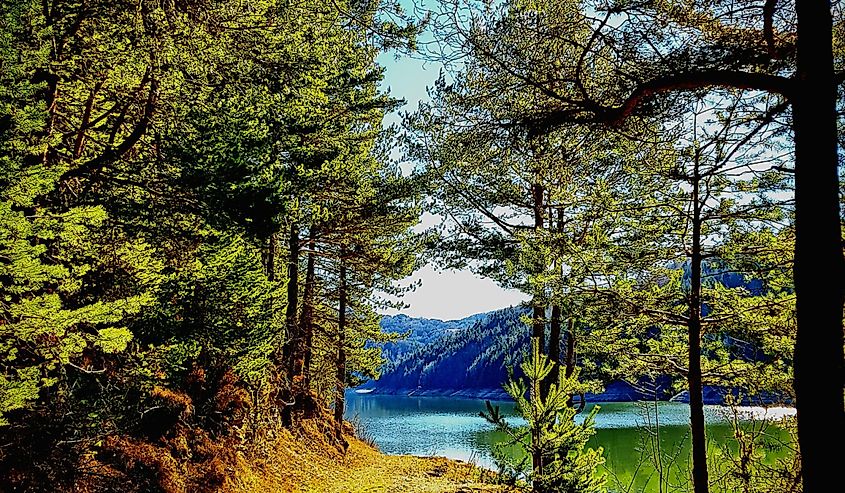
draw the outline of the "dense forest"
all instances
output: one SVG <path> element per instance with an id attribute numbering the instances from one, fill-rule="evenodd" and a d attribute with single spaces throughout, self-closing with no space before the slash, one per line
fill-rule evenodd
<path id="1" fill-rule="evenodd" d="M 421 395 L 450 395 L 505 396 L 502 384 L 507 378 L 507 366 L 514 367 L 521 362 L 521 354 L 513 348 L 528 348 L 530 338 L 522 319 L 525 309 L 512 308 L 486 314 L 473 324 L 440 337 L 407 353 L 388 360 L 388 364 L 377 381 L 368 382 L 363 388 L 373 388 L 376 392 Z"/>
<path id="2" fill-rule="evenodd" d="M 482 416 L 527 452 L 523 470 L 502 468 L 500 481 L 538 492 L 604 492 L 601 451 L 586 448 L 595 411 L 576 424 L 577 398 L 604 382 L 672 381 L 672 390 L 688 392 L 691 465 L 685 490 L 707 493 L 717 479 L 709 474 L 704 407 L 705 387 L 719 387 L 795 403 L 797 435 L 788 460 L 764 465 L 756 442 L 742 435 L 729 478 L 736 490 L 821 492 L 840 482 L 837 456 L 819 444 L 845 442 L 841 148 L 842 21 L 840 7 L 821 0 L 652 1 L 442 0 L 428 6 L 381 0 L 138 0 L 3 0 L 0 14 L 0 491 L 156 492 L 285 490 L 236 477 L 239 470 L 285 468 L 290 447 L 309 447 L 313 436 L 340 457 L 358 445 L 344 421 L 345 389 L 378 377 L 383 369 L 467 385 L 467 378 L 499 382 L 516 403 L 526 425 L 514 426 L 492 405 Z M 411 338 L 396 326 L 380 327 L 380 312 L 402 308 L 405 278 L 425 263 L 471 270 L 530 297 L 525 307 L 438 325 Z M 441 74 L 418 107 L 402 109 L 400 126 L 384 124 L 403 105 L 381 85 L 386 70 L 375 60 L 387 51 L 436 63 Z M 438 219 L 429 229 L 420 226 L 424 212 Z"/>
<path id="3" fill-rule="evenodd" d="M 530 347 L 530 335 L 526 330 L 525 319 L 530 313 L 527 307 L 513 307 L 450 323 L 464 322 L 469 319 L 476 319 L 475 323 L 456 327 L 447 332 L 437 330 L 445 322 L 399 316 L 383 318 L 382 327 L 390 326 L 391 331 L 403 330 L 411 334 L 413 349 L 400 352 L 394 349 L 395 342 L 384 343 L 384 355 L 387 362 L 378 379 L 369 381 L 360 388 L 380 394 L 469 397 L 499 399 L 510 399 L 501 384 L 508 380 L 511 371 L 520 376 L 526 349 Z M 574 358 L 587 402 L 623 402 L 654 399 L 687 402 L 689 398 L 685 381 L 678 372 L 659 373 L 654 371 L 642 373 L 618 365 L 618 355 L 602 350 L 601 337 L 594 337 L 586 327 Z M 732 378 L 709 381 L 703 385 L 703 403 L 711 405 L 725 405 L 732 402 L 753 405 L 787 404 L 791 401 L 788 387 L 769 386 L 761 391 L 760 387 L 746 386 L 748 380 Z M 768 362 L 771 353 L 756 344 L 735 338 L 725 333 L 713 333 L 705 336 L 711 345 L 729 353 L 737 365 L 753 362 Z M 638 345 L 645 345 L 662 334 L 652 330 L 639 334 Z M 558 340 L 558 354 L 565 354 L 568 340 Z M 752 290 L 757 283 L 751 282 L 744 288 Z M 544 335 L 549 340 L 549 326 Z"/>
<path id="4" fill-rule="evenodd" d="M 377 350 L 364 347 L 367 341 L 380 340 L 375 289 L 391 290 L 390 282 L 411 272 L 420 243 L 409 229 L 419 218 L 420 189 L 414 176 L 403 176 L 385 154 L 389 139 L 381 118 L 398 103 L 377 88 L 384 72 L 373 60 L 388 43 L 409 43 L 413 27 L 379 22 L 380 39 L 372 37 L 377 6 L 357 3 L 223 2 L 3 2 L 0 12 L 0 271 L 3 301 L 0 307 L 0 479 L 12 491 L 211 491 L 222 486 L 235 449 L 257 450 L 272 442 L 275 426 L 288 426 L 300 416 L 343 403 L 342 387 L 355 375 L 372 376 L 382 362 Z"/>
<path id="5" fill-rule="evenodd" d="M 474 325 L 478 321 L 484 319 L 487 314 L 476 314 L 457 320 L 444 321 L 439 319 L 415 318 L 403 314 L 397 315 L 388 315 L 381 317 L 379 324 L 382 331 L 389 334 L 396 334 L 401 338 L 384 342 L 380 344 L 382 355 L 388 364 L 393 363 L 450 334 L 459 332 Z"/>

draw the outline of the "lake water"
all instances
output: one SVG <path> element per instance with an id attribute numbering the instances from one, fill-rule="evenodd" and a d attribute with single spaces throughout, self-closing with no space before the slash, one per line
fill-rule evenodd
<path id="1" fill-rule="evenodd" d="M 486 408 L 483 400 L 447 397 L 415 397 L 347 393 L 346 419 L 358 423 L 384 453 L 441 456 L 473 462 L 494 469 L 491 452 L 494 443 L 505 440 L 478 414 Z M 587 446 L 604 447 L 607 471 L 612 477 L 611 484 L 635 485 L 633 491 L 648 490 L 657 483 L 654 479 L 656 467 L 665 467 L 648 460 L 643 463 L 643 451 L 655 451 L 658 443 L 654 440 L 655 404 L 623 403 L 599 403 L 600 410 L 596 417 L 596 434 Z M 689 409 L 686 404 L 659 402 L 660 456 L 672 465 L 668 474 L 672 482 L 683 481 L 688 477 L 689 447 L 688 429 Z M 708 424 L 708 447 L 711 457 L 735 449 L 731 439 L 733 432 L 725 408 L 707 405 L 705 413 Z M 745 408 L 745 417 L 761 417 L 776 418 L 793 413 L 791 409 L 777 409 Z M 775 442 L 788 441 L 788 433 L 770 425 L 765 431 Z M 514 416 L 513 402 L 493 402 L 507 414 Z M 773 461 L 784 455 L 785 451 L 772 450 L 767 452 Z M 522 424 L 517 418 L 512 418 L 512 424 Z"/>

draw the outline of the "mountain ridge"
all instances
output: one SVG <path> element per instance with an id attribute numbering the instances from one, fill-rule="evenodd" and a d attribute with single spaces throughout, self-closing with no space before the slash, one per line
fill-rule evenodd
<path id="1" fill-rule="evenodd" d="M 519 366 L 530 341 L 530 331 L 524 320 L 531 310 L 524 306 L 513 306 L 452 321 L 409 317 L 405 314 L 383 318 L 382 325 L 392 332 L 409 332 L 408 342 L 388 343 L 384 352 L 388 361 L 379 379 L 369 381 L 358 388 L 377 394 L 415 396 L 437 396 L 499 400 L 511 399 L 502 387 L 509 377 L 508 368 L 512 368 L 516 377 L 521 377 Z M 639 382 L 642 386 L 623 381 L 605 381 L 602 393 L 585 395 L 588 401 L 621 402 L 655 399 L 654 383 Z M 689 399 L 686 391 L 669 393 L 670 381 L 664 376 L 657 385 L 658 399 L 685 402 Z M 704 398 L 707 404 L 723 404 L 726 394 L 737 394 L 735 389 L 712 386 L 705 386 Z M 762 402 L 777 402 L 781 397 L 764 393 L 756 398 Z M 757 355 L 749 353 L 746 357 L 753 359 Z M 649 393 L 644 388 L 653 388 Z M 420 334 L 414 331 L 421 328 Z"/>
<path id="2" fill-rule="evenodd" d="M 382 354 L 388 361 L 388 366 L 414 351 L 441 338 L 451 332 L 464 329 L 493 312 L 474 314 L 458 319 L 444 320 L 438 318 L 416 317 L 411 317 L 405 314 L 387 315 L 382 316 L 380 323 L 383 332 L 400 334 L 409 333 L 408 337 L 392 342 L 382 344 Z"/>

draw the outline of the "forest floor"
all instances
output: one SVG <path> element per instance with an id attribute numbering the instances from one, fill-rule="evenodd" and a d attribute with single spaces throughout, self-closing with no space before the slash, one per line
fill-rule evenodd
<path id="1" fill-rule="evenodd" d="M 285 431 L 263 464 L 257 465 L 253 460 L 240 466 L 225 489 L 229 492 L 318 493 L 483 493 L 511 491 L 505 487 L 492 484 L 495 474 L 467 463 L 438 457 L 421 457 L 402 455 L 387 455 L 358 439 L 350 436 L 346 437 L 348 447 L 345 452 L 325 438 L 325 432 L 317 429 L 314 424 L 305 424 L 303 428 L 292 433 Z"/>
<path id="2" fill-rule="evenodd" d="M 351 492 L 372 493 L 459 493 L 504 491 L 497 486 L 484 483 L 485 473 L 490 480 L 490 474 L 469 464 L 435 457 L 393 456 L 384 454 L 357 440 L 352 440 L 346 456 L 337 466 L 321 469 L 321 473 L 302 482 L 298 491 L 305 493 L 347 493 Z"/>

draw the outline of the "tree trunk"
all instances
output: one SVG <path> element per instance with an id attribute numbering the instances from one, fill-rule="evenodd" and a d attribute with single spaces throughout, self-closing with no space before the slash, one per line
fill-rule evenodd
<path id="1" fill-rule="evenodd" d="M 554 304 L 551 309 L 550 330 L 549 334 L 548 353 L 549 358 L 555 366 L 555 374 L 560 367 L 561 360 L 560 356 L 561 336 L 561 309 L 559 304 Z"/>
<path id="2" fill-rule="evenodd" d="M 843 280 L 845 276 L 840 225 L 836 113 L 836 86 L 833 64 L 831 3 L 824 0 L 797 0 L 797 81 L 792 99 L 795 146 L 795 179 L 796 245 L 794 271 L 797 302 L 797 332 L 794 367 L 794 387 L 796 396 L 798 439 L 802 460 L 803 489 L 804 493 L 817 493 L 827 491 L 840 481 L 841 459 L 821 444 L 837 444 L 845 442 L 845 403 L 843 399 L 845 368 L 843 361 Z"/>
<path id="3" fill-rule="evenodd" d="M 576 360 L 575 359 L 576 340 L 575 333 L 575 318 L 570 317 L 567 322 L 566 344 L 565 365 L 565 377 L 567 378 L 571 377 L 574 372 Z"/>
<path id="4" fill-rule="evenodd" d="M 698 150 L 696 150 L 692 188 L 693 213 L 692 222 L 692 241 L 690 291 L 688 301 L 688 343 L 689 347 L 688 360 L 688 375 L 692 457 L 692 478 L 694 493 L 706 493 L 710 490 L 707 466 L 705 424 L 703 406 L 703 394 L 701 364 L 701 277 L 702 259 L 701 230 L 702 226 L 700 192 L 700 175 Z"/>
<path id="5" fill-rule="evenodd" d="M 548 347 L 548 355 L 554 369 L 547 379 L 547 386 L 546 393 L 552 383 L 558 383 L 560 378 L 561 360 L 561 309 L 560 304 L 556 302 L 552 305 L 550 323 Z M 555 224 L 553 211 L 549 209 L 549 229 L 554 228 L 558 234 L 562 233 L 563 225 L 563 208 L 557 209 L 557 221 Z M 563 274 L 562 263 L 555 260 L 554 267 L 562 277 Z"/>
<path id="6" fill-rule="evenodd" d="M 549 357 L 555 365 L 555 376 L 559 370 L 561 362 L 560 354 L 561 334 L 561 308 L 560 303 L 555 303 L 552 307 L 551 314 L 549 352 Z M 562 235 L 564 226 L 564 210 L 560 206 L 557 210 L 556 224 L 554 225 L 556 233 Z M 555 268 L 563 281 L 564 276 L 564 265 L 562 259 L 555 260 Z M 550 209 L 549 216 L 550 229 L 552 227 L 553 219 L 552 211 Z M 569 364 L 567 359 L 567 365 Z"/>
<path id="7" fill-rule="evenodd" d="M 305 284 L 304 288 L 302 314 L 300 324 L 301 329 L 304 333 L 304 357 L 303 380 L 303 388 L 307 390 L 310 386 L 312 353 L 313 347 L 313 326 L 315 270 L 315 231 L 313 227 L 309 233 L 309 237 L 307 262 Z"/>
<path id="8" fill-rule="evenodd" d="M 345 253 L 345 249 L 341 248 L 339 291 L 338 334 L 337 351 L 336 388 L 334 416 L 336 425 L 336 436 L 339 441 L 343 440 L 342 434 L 343 422 L 343 417 L 345 409 L 346 369 L 345 334 L 346 321 L 347 299 L 346 268 L 344 257 Z"/>
<path id="9" fill-rule="evenodd" d="M 270 282 L 275 281 L 275 262 L 276 240 L 276 234 L 271 234 L 268 241 L 268 248 L 266 260 L 266 270 L 267 278 Z"/>
<path id="10" fill-rule="evenodd" d="M 298 351 L 297 347 L 300 336 L 297 321 L 298 292 L 299 236 L 298 225 L 294 222 L 291 226 L 289 234 L 289 252 L 287 270 L 288 283 L 287 288 L 287 305 L 285 315 L 285 325 L 286 329 L 285 340 L 281 357 L 283 364 L 284 371 L 288 378 L 288 384 L 286 388 L 280 389 L 279 393 L 283 396 L 283 400 L 295 403 L 297 390 L 294 380 L 294 369 Z M 290 427 L 292 423 L 292 404 L 283 406 L 281 416 L 283 426 Z"/>
<path id="11" fill-rule="evenodd" d="M 566 347 L 564 367 L 564 377 L 568 379 L 574 374 L 576 360 L 575 356 L 576 352 L 575 320 L 571 315 L 567 321 L 566 340 Z M 584 395 L 582 392 L 578 410 L 579 414 L 583 410 L 586 404 Z M 574 395 L 571 395 L 566 403 L 571 407 L 574 405 Z"/>
<path id="12" fill-rule="evenodd" d="M 287 330 L 286 339 L 286 369 L 293 388 L 295 376 L 301 375 L 302 361 L 302 352 L 301 348 L 302 336 L 297 322 L 298 306 L 298 294 L 299 258 L 300 250 L 298 225 L 295 223 L 291 225 L 289 236 L 289 253 L 287 269 L 288 284 L 287 289 L 286 326 Z"/>
<path id="13" fill-rule="evenodd" d="M 535 292 L 532 302 L 533 307 L 531 339 L 532 343 L 532 355 L 535 350 L 538 355 L 544 353 L 545 343 L 545 306 L 542 294 L 537 292 L 535 287 Z M 538 182 L 532 185 L 532 196 L 534 208 L 534 227 L 535 233 L 539 233 L 544 227 L 544 188 Z M 543 466 L 543 458 L 539 447 L 540 443 L 539 431 L 532 432 L 532 468 L 534 476 L 538 477 L 542 474 Z M 532 385 L 532 389 L 529 396 L 533 406 L 539 406 L 538 399 L 544 402 L 547 395 L 547 378 Z M 545 267 L 544 262 L 539 259 L 535 261 L 533 274 L 541 274 Z M 532 491 L 538 491 L 535 486 Z"/>
<path id="14" fill-rule="evenodd" d="M 543 455 L 541 451 L 536 448 L 532 450 L 532 476 L 535 478 L 532 483 L 532 492 L 537 493 L 543 493 L 543 489 L 538 486 L 536 478 L 542 476 L 543 470 Z M 532 441 L 535 443 L 539 443 L 540 437 L 539 429 L 536 429 L 532 434 Z"/>
<path id="15" fill-rule="evenodd" d="M 544 353 L 545 343 L 545 305 L 541 294 L 535 293 L 532 304 L 533 305 L 532 324 L 532 338 L 538 342 L 540 354 Z M 544 227 L 544 210 L 543 206 L 544 198 L 544 188 L 539 183 L 532 185 L 532 195 L 534 206 L 534 226 L 535 232 L 540 232 Z M 541 260 L 536 260 L 533 274 L 541 274 L 545 266 Z"/>
<path id="16" fill-rule="evenodd" d="M 553 366 L 553 370 L 546 379 L 544 392 L 548 394 L 551 385 L 559 383 L 561 366 L 560 355 L 561 333 L 561 310 L 559 304 L 553 304 L 551 310 L 551 314 L 549 335 L 548 348 L 548 357 Z"/>
<path id="17" fill-rule="evenodd" d="M 544 455 L 541 446 L 541 432 L 546 423 L 539 422 L 539 418 L 543 407 L 538 399 L 538 394 L 543 392 L 544 381 L 539 381 L 532 377 L 529 382 L 529 401 L 533 418 L 530 422 L 531 444 L 530 450 L 532 463 L 532 492 L 538 493 L 542 492 L 538 482 L 544 471 Z M 529 356 L 534 364 L 539 363 L 540 356 L 542 353 L 542 348 L 537 339 L 532 339 L 531 344 L 531 352 Z"/>

